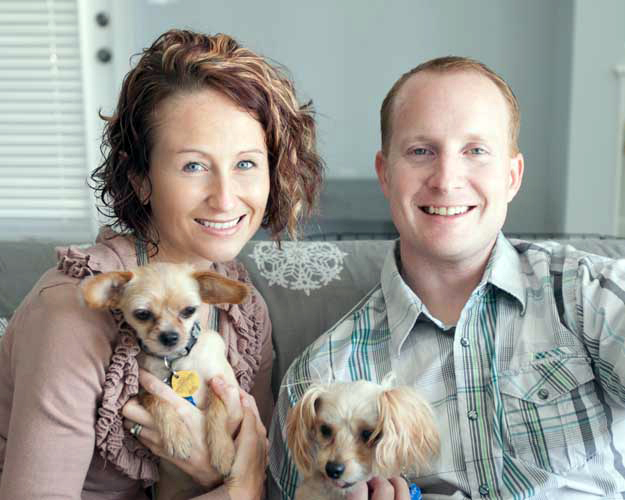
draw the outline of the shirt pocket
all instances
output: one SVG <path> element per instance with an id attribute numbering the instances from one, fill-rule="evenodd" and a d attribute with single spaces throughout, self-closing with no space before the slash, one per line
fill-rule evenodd
<path id="1" fill-rule="evenodd" d="M 593 370 L 587 357 L 567 357 L 541 360 L 500 378 L 500 388 L 506 428 L 504 433 L 507 447 L 513 456 L 530 465 L 556 473 L 562 473 L 581 467 L 607 443 L 607 422 L 603 406 L 598 398 Z"/>

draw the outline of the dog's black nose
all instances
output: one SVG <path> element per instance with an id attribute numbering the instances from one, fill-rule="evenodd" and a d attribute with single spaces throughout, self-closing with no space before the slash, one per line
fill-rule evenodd
<path id="1" fill-rule="evenodd" d="M 165 331 L 160 333 L 159 337 L 159 341 L 166 347 L 170 347 L 174 345 L 178 342 L 179 338 L 179 334 L 175 331 Z"/>
<path id="2" fill-rule="evenodd" d="M 325 469 L 328 476 L 333 479 L 337 479 L 341 477 L 345 469 L 345 465 L 340 463 L 334 462 L 327 462 Z"/>

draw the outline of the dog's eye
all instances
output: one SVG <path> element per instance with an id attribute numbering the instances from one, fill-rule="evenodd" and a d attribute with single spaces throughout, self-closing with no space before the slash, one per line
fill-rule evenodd
<path id="1" fill-rule="evenodd" d="M 320 431 L 323 437 L 328 438 L 328 439 L 332 437 L 332 430 L 328 425 L 324 424 L 323 423 L 320 427 Z"/>
<path id="2" fill-rule="evenodd" d="M 361 439 L 366 443 L 368 443 L 373 433 L 372 431 L 368 429 L 365 429 L 361 431 Z"/>
<path id="3" fill-rule="evenodd" d="M 133 312 L 134 317 L 138 320 L 141 321 L 148 321 L 154 318 L 152 312 L 146 309 L 138 309 Z"/>
<path id="4" fill-rule="evenodd" d="M 186 319 L 190 317 L 196 312 L 197 308 L 194 306 L 190 306 L 185 308 L 180 312 L 180 316 L 185 319 Z"/>

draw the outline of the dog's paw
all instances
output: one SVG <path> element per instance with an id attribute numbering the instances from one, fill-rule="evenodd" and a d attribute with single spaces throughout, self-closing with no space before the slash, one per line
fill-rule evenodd
<path id="1" fill-rule="evenodd" d="M 163 447 L 168 456 L 180 459 L 189 459 L 193 443 L 191 435 L 186 425 L 180 420 L 176 419 L 168 422 L 161 430 L 161 436 L 163 440 Z"/>
<path id="2" fill-rule="evenodd" d="M 214 427 L 208 427 L 206 437 L 211 463 L 223 476 L 228 476 L 233 464 L 235 453 L 235 447 L 231 436 L 224 430 L 216 426 Z"/>

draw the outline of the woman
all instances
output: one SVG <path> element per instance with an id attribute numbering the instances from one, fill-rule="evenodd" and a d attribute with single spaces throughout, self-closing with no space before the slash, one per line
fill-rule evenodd
<path id="1" fill-rule="evenodd" d="M 131 334 L 120 333 L 115 315 L 88 310 L 79 300 L 80 280 L 94 273 L 134 267 L 148 261 L 191 262 L 199 268 L 213 267 L 229 277 L 249 282 L 244 268 L 233 260 L 261 225 L 276 238 L 285 229 L 293 233 L 300 213 L 309 209 L 317 195 L 322 175 L 322 163 L 316 153 L 314 121 L 308 106 L 298 106 L 291 82 L 274 67 L 226 35 L 208 36 L 174 29 L 160 36 L 126 76 L 114 115 L 107 120 L 103 143 L 104 161 L 91 178 L 113 224 L 101 231 L 95 246 L 83 251 L 72 247 L 61 252 L 58 268 L 46 272 L 14 314 L 0 352 L 0 499 L 35 498 L 130 499 L 145 498 L 143 488 L 155 479 L 154 456 L 122 427 L 121 408 L 138 391 L 137 344 Z M 260 498 L 263 489 L 266 446 L 265 428 L 273 410 L 270 388 L 272 354 L 269 317 L 263 299 L 253 290 L 251 299 L 242 305 L 202 310 L 202 325 L 217 328 L 227 342 L 228 356 L 243 390 L 239 393 L 216 380 L 213 387 L 222 396 L 232 415 L 229 427 L 236 434 L 237 451 L 231 476 L 225 482 L 206 466 L 200 413 L 182 399 L 176 401 L 198 442 L 189 460 L 176 462 L 207 492 L 197 498 Z M 163 455 L 149 419 L 135 401 L 123 410 L 130 419 L 125 425 L 156 453 Z M 149 391 L 177 400 L 159 381 L 142 372 L 139 379 Z"/>

